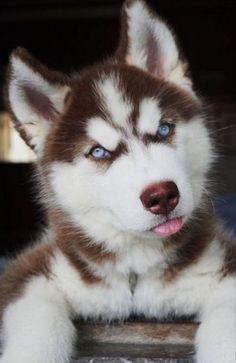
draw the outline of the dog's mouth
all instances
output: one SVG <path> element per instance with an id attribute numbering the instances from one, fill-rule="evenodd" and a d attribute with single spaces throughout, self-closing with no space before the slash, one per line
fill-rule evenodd
<path id="1" fill-rule="evenodd" d="M 183 224 L 183 219 L 182 217 L 179 217 L 175 218 L 167 220 L 163 223 L 157 225 L 152 228 L 151 231 L 162 237 L 167 237 L 176 233 L 180 230 Z"/>

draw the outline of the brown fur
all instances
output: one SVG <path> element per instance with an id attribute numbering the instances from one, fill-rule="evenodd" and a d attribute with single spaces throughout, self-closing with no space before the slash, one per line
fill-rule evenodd
<path id="1" fill-rule="evenodd" d="M 72 241 L 64 241 L 60 240 L 59 242 L 58 240 L 58 246 L 61 251 L 67 258 L 73 267 L 78 271 L 80 276 L 85 283 L 90 284 L 98 283 L 102 281 L 102 279 L 94 274 L 91 269 L 88 262 L 83 258 L 81 256 L 78 250 L 77 252 L 74 245 Z"/>
<path id="2" fill-rule="evenodd" d="M 125 0 L 122 8 L 121 17 L 121 26 L 120 39 L 117 51 L 116 52 L 116 56 L 120 63 L 126 63 L 126 59 L 129 53 L 130 40 L 128 36 L 129 30 L 128 31 L 129 25 L 129 20 L 127 14 L 127 9 L 129 9 L 135 2 L 135 0 Z M 160 18 L 158 16 L 144 1 L 140 0 L 140 2 L 149 14 L 151 18 L 156 19 Z M 147 67 L 150 72 L 152 72 L 153 68 L 152 61 Z"/>
<path id="3" fill-rule="evenodd" d="M 48 110 L 39 110 L 40 113 L 46 112 L 46 119 L 52 116 L 58 119 L 52 124 L 51 131 L 47 140 L 43 161 L 48 162 L 58 160 L 70 162 L 79 154 L 84 151 L 84 145 L 89 145 L 94 146 L 86 133 L 87 120 L 92 117 L 98 116 L 112 124 L 109 114 L 105 114 L 99 94 L 97 92 L 95 85 L 103 76 L 108 77 L 114 74 L 118 82 L 118 86 L 134 106 L 134 110 L 129 121 L 133 126 L 135 135 L 139 136 L 136 128 L 136 124 L 139 113 L 138 105 L 143 98 L 150 97 L 158 100 L 164 116 L 162 121 L 170 120 L 173 124 L 179 121 L 186 121 L 197 115 L 202 114 L 201 105 L 188 93 L 174 85 L 151 75 L 137 68 L 123 64 L 109 63 L 97 65 L 86 70 L 79 75 L 69 78 L 57 72 L 50 71 L 22 48 L 17 48 L 12 55 L 18 57 L 32 69 L 52 84 L 67 86 L 72 90 L 67 95 L 65 99 L 64 111 L 62 115 L 58 115 L 52 105 L 48 104 Z M 15 118 L 12 112 L 12 117 L 19 132 L 26 143 L 34 147 L 30 142 L 29 138 L 26 134 L 24 128 Z M 12 78 L 12 71 L 9 67 L 7 85 Z M 34 100 L 32 93 L 26 89 L 26 96 Z M 40 95 L 40 98 L 45 105 L 44 95 Z M 7 96 L 7 104 L 9 105 L 8 94 Z M 148 134 L 146 140 L 150 138 Z"/>
<path id="4" fill-rule="evenodd" d="M 179 122 L 187 122 L 202 113 L 202 105 L 187 92 L 175 85 L 160 78 L 151 75 L 133 66 L 124 64 L 129 45 L 127 31 L 128 23 L 124 8 L 123 10 L 121 42 L 117 51 L 115 60 L 89 68 L 80 74 L 69 79 L 58 72 L 51 72 L 37 61 L 24 50 L 19 47 L 13 54 L 20 58 L 34 70 L 41 74 L 51 84 L 68 85 L 71 90 L 65 98 L 65 107 L 62 115 L 54 115 L 58 118 L 52 125 L 46 144 L 43 157 L 40 162 L 43 167 L 55 161 L 71 162 L 76 156 L 84 153 L 84 146 L 94 146 L 94 140 L 90 140 L 86 132 L 87 120 L 95 116 L 99 116 L 109 123 L 113 122 L 103 109 L 101 100 L 95 86 L 101 77 L 109 77 L 114 74 L 119 81 L 118 87 L 134 107 L 129 121 L 133 128 L 134 136 L 140 137 L 136 124 L 138 119 L 140 101 L 145 98 L 157 99 L 163 115 L 162 121 L 168 121 L 173 125 L 172 132 L 167 140 L 163 141 L 150 135 L 141 136 L 144 143 L 150 142 L 174 142 L 174 125 Z M 43 274 L 46 278 L 50 279 L 50 260 L 53 256 L 56 245 L 88 285 L 101 283 L 101 278 L 96 275 L 89 264 L 90 262 L 100 265 L 106 262 L 116 262 L 116 255 L 104 250 L 103 240 L 95 244 L 80 230 L 73 228 L 66 220 L 66 216 L 50 210 L 50 223 L 55 235 L 54 245 L 39 245 L 27 251 L 9 264 L 4 275 L 0 279 L 1 290 L 0 303 L 1 314 L 7 305 L 21 295 L 26 284 L 32 277 Z M 172 283 L 182 271 L 198 261 L 214 236 L 213 223 L 209 215 L 201 214 L 201 230 L 199 230 L 199 222 L 190 221 L 181 232 L 170 238 L 166 242 L 164 248 L 166 252 L 168 265 L 163 274 L 163 282 Z M 225 258 L 224 273 L 236 273 L 236 264 L 234 258 L 236 254 L 236 248 L 225 242 Z M 31 143 L 24 130 L 12 113 L 16 127 L 24 140 L 29 144 Z M 112 156 L 117 157 L 122 153 L 127 152 L 127 145 L 122 141 Z M 12 71 L 9 67 L 8 78 L 8 84 L 12 76 Z M 133 0 L 126 1 L 125 6 L 130 6 Z M 153 67 L 152 62 L 148 66 Z M 104 161 L 100 161 L 103 166 Z M 120 127 L 121 131 L 126 132 Z"/>
<path id="5" fill-rule="evenodd" d="M 80 230 L 76 230 L 75 228 L 71 227 L 64 222 L 62 227 L 57 227 L 57 234 L 56 238 L 57 240 L 57 244 L 61 247 L 65 245 L 70 245 L 74 251 L 74 252 L 79 253 L 79 251 L 83 255 L 89 260 L 98 264 L 102 264 L 103 262 L 113 260 L 115 259 L 115 255 L 110 252 L 104 250 L 102 241 L 98 244 L 93 244 L 91 240 Z"/>
<path id="6" fill-rule="evenodd" d="M 122 8 L 121 15 L 121 24 L 120 39 L 119 43 L 115 56 L 119 63 L 125 63 L 127 52 L 129 46 L 128 31 L 128 22 L 126 10 L 125 11 L 126 6 L 128 6 L 134 1 L 130 0 L 126 0 Z"/>
<path id="7" fill-rule="evenodd" d="M 84 282 L 91 284 L 101 282 L 101 278 L 95 275 L 90 266 L 89 267 L 89 262 L 91 262 L 99 265 L 107 261 L 115 261 L 116 257 L 113 253 L 104 250 L 102 241 L 98 244 L 94 244 L 84 233 L 83 231 L 75 228 L 70 225 L 70 223 L 66 222 L 65 218 L 62 213 L 58 213 L 52 212 L 50 216 L 50 221 L 54 230 L 55 228 L 55 237 L 56 243 L 59 248 L 63 254 L 67 257 L 72 264 L 79 273 Z"/>
<path id="8" fill-rule="evenodd" d="M 221 236 L 222 247 L 223 247 L 225 253 L 224 257 L 224 261 L 222 269 L 222 277 L 227 277 L 225 276 L 231 275 L 236 276 L 236 240 L 231 238 L 221 231 L 222 232 L 218 235 Z"/>
<path id="9" fill-rule="evenodd" d="M 126 154 L 128 151 L 127 145 L 123 142 L 122 142 L 117 146 L 116 150 L 112 151 L 109 156 L 105 158 L 99 159 L 94 158 L 91 154 L 86 155 L 86 157 L 91 158 L 89 159 L 96 163 L 100 166 L 102 165 L 106 167 L 106 168 L 120 156 L 122 155 L 120 154 Z M 99 146 L 98 144 L 97 146 Z"/>
<path id="10" fill-rule="evenodd" d="M 108 77 L 112 74 L 116 75 L 119 80 L 119 86 L 126 96 L 134 106 L 134 110 L 129 121 L 133 125 L 134 133 L 139 138 L 136 124 L 139 113 L 138 106 L 141 100 L 146 97 L 151 97 L 158 100 L 164 114 L 163 121 L 169 120 L 173 125 L 173 131 L 175 122 L 186 122 L 195 116 L 199 116 L 202 112 L 201 105 L 186 92 L 171 84 L 151 76 L 136 68 L 124 65 L 106 64 L 108 65 L 100 65 L 90 69 L 81 74 L 79 78 L 74 80 L 71 84 L 72 89 L 66 112 L 54 125 L 48 138 L 45 150 L 44 157 L 44 162 L 59 161 L 71 162 L 78 155 L 82 153 L 85 145 L 96 146 L 88 137 L 86 133 L 87 120 L 93 117 L 98 116 L 110 123 L 109 115 L 104 114 L 99 96 L 96 92 L 94 86 L 102 74 Z M 126 148 L 123 147 L 112 154 L 117 156 L 118 151 L 126 152 Z M 157 138 L 156 142 L 163 142 Z M 171 141 L 175 138 L 171 137 Z M 126 131 L 121 129 L 124 133 Z"/>
<path id="11" fill-rule="evenodd" d="M 51 278 L 51 271 L 50 260 L 54 256 L 57 246 L 76 270 L 85 283 L 92 284 L 102 282 L 101 278 L 95 275 L 92 271 L 87 260 L 101 265 L 104 261 L 110 261 L 115 260 L 115 255 L 111 253 L 103 251 L 102 244 L 96 245 L 90 243 L 90 242 L 82 232 L 74 229 L 61 220 L 57 219 L 57 223 L 55 223 L 54 228 L 56 225 L 56 243 L 52 242 L 47 244 L 42 244 L 36 245 L 20 254 L 16 259 L 9 262 L 4 273 L 0 278 L 1 293 L 0 296 L 0 319 L 6 306 L 22 296 L 24 288 L 29 281 L 34 277 L 42 275 L 49 279 Z"/>
<path id="12" fill-rule="evenodd" d="M 168 136 L 164 138 L 158 137 L 158 135 L 153 135 L 145 134 L 142 139 L 142 140 L 145 145 L 147 145 L 151 143 L 158 143 L 156 142 L 167 144 L 171 144 L 173 142 L 175 134 L 175 125 L 170 125 L 171 129 L 170 128 L 170 132 Z"/>
<path id="13" fill-rule="evenodd" d="M 121 17 L 121 27 L 119 44 L 115 54 L 116 58 L 119 63 L 126 63 L 129 53 L 130 41 L 128 34 L 129 34 L 129 20 L 127 14 L 127 9 L 131 7 L 136 0 L 125 0 L 122 8 Z M 147 48 L 149 48 L 150 53 L 147 58 L 147 62 L 146 66 L 148 71 L 158 77 L 163 78 L 163 71 L 162 66 L 158 60 L 158 45 L 153 41 L 152 34 L 150 33 L 147 40 Z M 171 27 L 165 19 L 165 24 L 166 24 L 174 39 L 178 46 L 179 54 L 179 62 L 181 65 L 183 73 L 190 80 L 191 76 L 188 63 L 185 58 L 178 43 L 179 43 L 175 33 Z M 145 1 L 140 0 L 146 10 L 149 14 L 150 18 L 158 20 L 162 22 L 163 20 L 157 15 L 153 9 L 149 7 Z M 148 43 L 152 43 L 149 46 Z"/>
<path id="14" fill-rule="evenodd" d="M 43 65 L 35 58 L 23 48 L 19 47 L 12 52 L 12 56 L 19 58 L 24 62 L 34 71 L 40 73 L 41 76 L 52 84 L 57 85 L 69 85 L 69 78 L 62 73 L 55 71 L 50 70 L 44 65 Z M 16 118 L 11 108 L 10 104 L 8 91 L 10 82 L 13 76 L 12 71 L 11 65 L 8 66 L 5 85 L 5 91 L 4 93 L 6 106 L 10 114 L 11 118 L 14 123 L 17 130 L 27 145 L 34 149 L 35 145 L 31 145 L 30 139 L 27 135 L 23 127 Z"/>
<path id="15" fill-rule="evenodd" d="M 33 247 L 29 249 L 21 254 L 14 260 L 9 262 L 3 275 L 1 275 L 0 280 L 1 291 L 0 298 L 0 318 L 4 310 L 7 305 L 13 302 L 22 295 L 25 286 L 32 278 L 37 276 L 42 275 L 49 279 L 50 277 L 50 260 L 53 256 L 53 245 L 47 244 L 42 244 Z"/>
<path id="16" fill-rule="evenodd" d="M 36 245 L 20 254 L 16 259 L 9 262 L 4 273 L 0 278 L 1 293 L 0 298 L 0 319 L 6 306 L 22 296 L 24 288 L 29 281 L 34 277 L 42 275 L 49 279 L 51 278 L 51 270 L 50 261 L 53 257 L 55 252 L 57 246 L 76 270 L 85 283 L 92 284 L 102 282 L 101 278 L 95 275 L 92 271 L 87 260 L 101 265 L 104 261 L 115 261 L 115 255 L 111 253 L 103 251 L 102 244 L 95 245 L 90 243 L 90 242 L 82 232 L 74 229 L 61 220 L 60 221 L 57 214 L 57 223 L 55 223 L 54 228 L 56 225 L 56 243 Z"/>
<path id="17" fill-rule="evenodd" d="M 182 271 L 186 270 L 189 266 L 195 264 L 203 254 L 206 249 L 209 245 L 214 237 L 216 233 L 216 228 L 215 221 L 212 215 L 205 211 L 199 213 L 193 217 L 181 231 L 167 240 L 164 245 L 164 248 L 168 257 L 167 256 L 167 261 L 168 265 L 163 274 L 163 281 L 166 283 L 171 283 L 175 281 L 178 277 Z"/>

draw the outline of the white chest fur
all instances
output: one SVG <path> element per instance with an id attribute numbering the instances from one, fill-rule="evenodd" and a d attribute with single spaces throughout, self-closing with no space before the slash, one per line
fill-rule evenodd
<path id="1" fill-rule="evenodd" d="M 215 289 L 217 284 L 217 271 L 220 265 L 220 257 L 218 252 L 216 255 L 214 244 L 205 255 L 195 264 L 181 273 L 174 282 L 167 284 L 161 279 L 163 271 L 163 265 L 160 260 L 151 267 L 146 264 L 146 271 L 144 271 L 144 263 L 140 268 L 140 272 L 134 267 L 138 267 L 137 258 L 132 270 L 128 271 L 128 260 L 117 266 L 107 265 L 104 271 L 106 277 L 101 282 L 93 284 L 89 284 L 83 281 L 79 274 L 62 254 L 58 253 L 57 257 L 53 265 L 53 270 L 56 284 L 65 296 L 71 307 L 73 312 L 83 317 L 100 318 L 107 320 L 118 319 L 125 319 L 132 313 L 142 314 L 148 317 L 156 317 L 161 318 L 165 316 L 169 313 L 184 314 L 194 314 L 200 311 L 202 306 Z"/>
<path id="2" fill-rule="evenodd" d="M 111 320 L 116 318 L 121 319 L 128 317 L 130 315 L 132 308 L 132 294 L 130 290 L 129 282 L 126 277 L 119 274 L 113 274 L 113 278 L 108 281 L 104 281 L 94 284 L 89 284 L 83 281 L 78 272 L 71 266 L 66 258 L 62 254 L 58 254 L 53 267 L 53 272 L 55 276 L 55 281 L 60 290 L 62 291 L 70 305 L 73 312 L 85 318 L 101 318 L 107 320 Z"/>

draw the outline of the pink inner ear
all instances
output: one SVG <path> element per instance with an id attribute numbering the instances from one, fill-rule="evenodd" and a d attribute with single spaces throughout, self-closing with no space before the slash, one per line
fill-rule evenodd
<path id="1" fill-rule="evenodd" d="M 157 41 L 151 31 L 148 31 L 147 33 L 146 44 L 146 48 L 147 58 L 146 63 L 147 69 L 150 73 L 161 76 L 162 72 L 162 69 L 160 59 L 160 55 L 159 53 Z"/>
<path id="2" fill-rule="evenodd" d="M 51 101 L 46 95 L 34 88 L 29 85 L 24 85 L 23 88 L 26 99 L 29 104 L 39 116 L 49 121 L 54 119 L 58 113 L 58 112 Z"/>

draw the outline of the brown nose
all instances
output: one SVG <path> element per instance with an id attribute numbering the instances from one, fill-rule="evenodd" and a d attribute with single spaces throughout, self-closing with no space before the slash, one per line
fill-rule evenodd
<path id="1" fill-rule="evenodd" d="M 179 201 L 179 191 L 175 183 L 171 181 L 165 181 L 167 182 L 156 183 L 151 185 L 141 194 L 140 198 L 144 207 L 149 211 L 154 214 L 161 214 L 168 215 L 177 205 Z"/>

